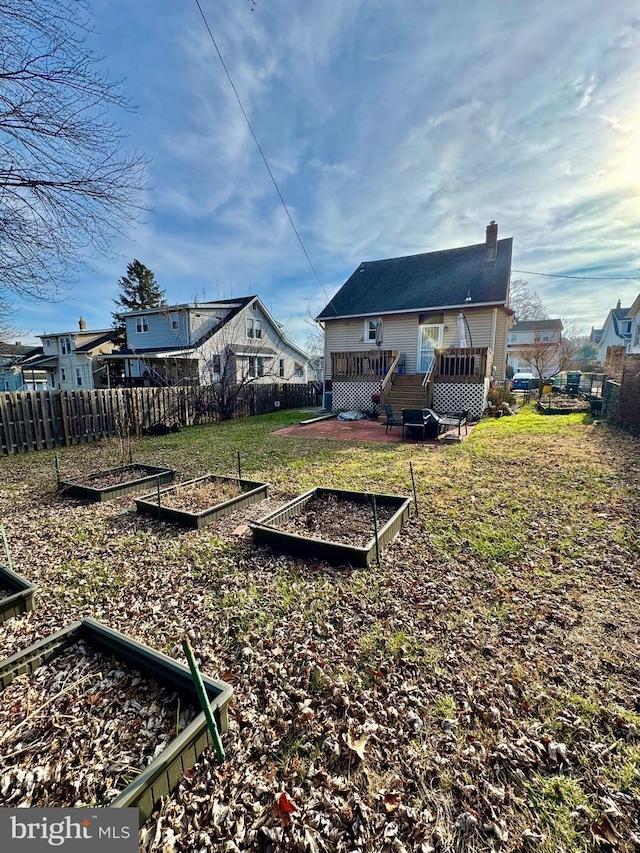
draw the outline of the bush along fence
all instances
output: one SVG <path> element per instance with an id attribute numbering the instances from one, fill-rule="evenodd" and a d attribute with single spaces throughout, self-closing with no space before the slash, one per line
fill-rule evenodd
<path id="1" fill-rule="evenodd" d="M 170 427 L 174 424 L 184 426 L 196 423 L 210 423 L 229 417 L 241 417 L 316 404 L 316 389 L 311 385 L 276 385 L 248 384 L 242 387 L 230 406 L 222 414 L 214 392 L 206 387 L 182 386 L 100 390 L 4 392 L 0 395 L 0 455 L 6 456 L 94 441 L 110 437 L 121 437 L 127 434 L 138 436 L 158 425 Z"/>

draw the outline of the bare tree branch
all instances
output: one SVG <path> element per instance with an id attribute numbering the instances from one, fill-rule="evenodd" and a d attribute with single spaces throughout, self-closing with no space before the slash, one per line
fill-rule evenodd
<path id="1" fill-rule="evenodd" d="M 60 295 L 61 286 L 69 280 L 73 264 L 86 261 L 93 252 L 108 254 L 114 236 L 125 233 L 143 209 L 139 199 L 146 188 L 144 156 L 124 153 L 122 129 L 109 118 L 111 108 L 133 109 L 122 92 L 121 81 L 110 81 L 99 68 L 101 58 L 88 48 L 85 40 L 89 31 L 85 4 L 79 0 L 0 0 L 0 229 L 0 295 L 12 293 L 26 299 L 53 299 Z"/>

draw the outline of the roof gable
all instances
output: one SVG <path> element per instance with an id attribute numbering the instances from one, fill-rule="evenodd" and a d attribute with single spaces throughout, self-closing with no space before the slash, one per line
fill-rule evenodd
<path id="1" fill-rule="evenodd" d="M 318 316 L 317 320 L 328 320 L 336 318 L 463 306 L 470 295 L 472 304 L 506 304 L 512 257 L 512 238 L 497 240 L 497 256 L 495 261 L 486 261 L 486 243 L 429 253 L 362 263 Z"/>

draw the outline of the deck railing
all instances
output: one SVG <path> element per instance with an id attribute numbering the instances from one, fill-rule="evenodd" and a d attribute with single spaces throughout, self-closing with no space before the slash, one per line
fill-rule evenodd
<path id="1" fill-rule="evenodd" d="M 398 351 L 377 349 L 365 351 L 331 352 L 331 372 L 332 380 L 357 382 L 364 381 L 382 381 L 389 372 L 398 355 Z"/>
<path id="2" fill-rule="evenodd" d="M 456 383 L 481 382 L 487 377 L 491 377 L 493 364 L 493 354 L 491 349 L 467 347 L 468 348 L 453 348 L 437 351 L 434 372 L 435 381 Z"/>

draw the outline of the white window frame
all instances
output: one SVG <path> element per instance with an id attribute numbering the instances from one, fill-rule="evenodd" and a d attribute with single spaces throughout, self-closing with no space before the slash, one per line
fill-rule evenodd
<path id="1" fill-rule="evenodd" d="M 280 379 L 285 377 L 285 359 L 280 357 L 279 362 L 279 375 Z"/>
<path id="2" fill-rule="evenodd" d="M 65 367 L 60 367 L 60 380 L 64 382 L 65 380 L 66 382 L 66 371 Z"/>
<path id="3" fill-rule="evenodd" d="M 77 387 L 83 387 L 83 379 L 82 368 L 76 365 L 75 370 L 75 383 Z"/>
<path id="4" fill-rule="evenodd" d="M 246 318 L 246 337 L 249 339 L 262 339 L 262 323 L 260 319 L 248 317 L 250 318 Z"/>
<path id="5" fill-rule="evenodd" d="M 377 320 L 365 320 L 364 341 L 369 343 L 371 342 L 375 343 L 376 339 Z"/>
<path id="6" fill-rule="evenodd" d="M 294 362 L 294 375 L 297 377 L 303 377 L 304 375 L 304 365 L 298 362 Z"/>
<path id="7" fill-rule="evenodd" d="M 141 316 L 136 318 L 136 332 L 139 334 L 145 334 L 149 332 L 149 325 L 147 316 Z"/>
<path id="8" fill-rule="evenodd" d="M 66 355 L 71 353 L 71 344 L 69 336 L 62 336 L 60 339 L 60 349 L 62 355 Z"/>

